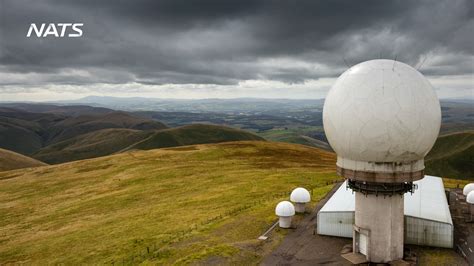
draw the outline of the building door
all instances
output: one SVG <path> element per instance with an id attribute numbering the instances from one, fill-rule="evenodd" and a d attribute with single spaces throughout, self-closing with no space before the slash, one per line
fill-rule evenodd
<path id="1" fill-rule="evenodd" d="M 367 248 L 368 240 L 367 236 L 363 234 L 359 234 L 359 252 L 362 254 L 367 256 Z"/>

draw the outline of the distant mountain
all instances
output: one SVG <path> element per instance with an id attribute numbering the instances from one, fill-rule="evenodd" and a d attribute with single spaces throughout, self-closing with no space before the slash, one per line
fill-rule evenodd
<path id="1" fill-rule="evenodd" d="M 438 138 L 433 148 L 426 157 L 425 163 L 426 167 L 425 172 L 429 174 L 446 177 L 464 179 L 474 179 L 474 131 L 470 131 L 466 132 L 456 133 L 441 136 Z"/>
<path id="2" fill-rule="evenodd" d="M 46 164 L 35 159 L 4 149 L 0 149 L 0 171 L 5 171 L 17 169 L 33 167 L 42 166 L 46 165 Z"/>
<path id="3" fill-rule="evenodd" d="M 105 114 L 110 113 L 115 111 L 107 108 L 99 107 L 95 107 L 84 105 L 55 105 L 43 103 L 4 103 L 0 105 L 0 107 L 8 108 L 18 110 L 35 113 L 47 113 L 58 114 L 67 116 L 90 115 Z"/>
<path id="4" fill-rule="evenodd" d="M 144 131 L 128 129 L 106 129 L 80 135 L 48 146 L 33 154 L 33 157 L 49 163 L 59 163 L 108 155 L 129 150 L 142 150 L 198 144 L 215 143 L 231 141 L 254 140 L 262 140 L 264 139 L 248 132 L 223 126 L 207 125 L 197 125 L 192 125 L 175 128 L 160 130 L 150 130 Z"/>

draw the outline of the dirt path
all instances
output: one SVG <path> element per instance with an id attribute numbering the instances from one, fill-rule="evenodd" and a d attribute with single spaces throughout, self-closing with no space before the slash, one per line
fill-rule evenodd
<path id="1" fill-rule="evenodd" d="M 322 236 L 315 233 L 315 229 L 317 218 L 317 213 L 328 200 L 332 196 L 342 183 L 338 183 L 334 187 L 317 205 L 311 214 L 309 214 L 297 224 L 297 228 L 292 230 L 285 238 L 277 249 L 263 259 L 262 265 L 313 265 L 317 264 L 334 265 L 351 265 L 340 256 L 340 252 L 345 245 L 353 243 L 351 239 L 328 236 Z"/>
<path id="2" fill-rule="evenodd" d="M 468 261 L 469 265 L 474 265 L 474 222 L 469 222 L 470 220 L 468 205 L 465 201 L 465 196 L 462 195 L 462 189 L 451 189 L 449 193 L 450 207 L 451 215 L 453 220 L 454 226 L 454 241 L 455 249 Z"/>

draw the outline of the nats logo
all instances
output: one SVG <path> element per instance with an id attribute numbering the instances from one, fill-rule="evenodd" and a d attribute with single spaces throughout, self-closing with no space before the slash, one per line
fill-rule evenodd
<path id="1" fill-rule="evenodd" d="M 48 23 L 50 24 L 45 23 L 39 24 L 31 23 L 27 33 L 26 37 L 31 37 L 33 33 L 39 38 L 54 37 L 58 38 L 65 37 L 77 38 L 82 36 L 83 32 L 81 28 L 84 24 L 82 23 Z"/>

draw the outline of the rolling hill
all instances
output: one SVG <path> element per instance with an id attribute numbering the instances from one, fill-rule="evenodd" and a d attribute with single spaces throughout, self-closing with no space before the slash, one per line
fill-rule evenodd
<path id="1" fill-rule="evenodd" d="M 0 149 L 0 171 L 5 171 L 24 168 L 43 166 L 47 164 L 32 158 L 10 151 L 4 149 Z"/>
<path id="2" fill-rule="evenodd" d="M 466 132 L 456 133 L 440 136 L 437 140 L 434 146 L 427 156 L 425 162 L 426 167 L 425 171 L 428 174 L 453 178 L 466 179 L 474 180 L 474 131 L 468 131 Z"/>
<path id="3" fill-rule="evenodd" d="M 5 108 L 0 108 L 0 148 L 8 149 L 25 155 L 28 155 L 39 149 L 43 146 L 45 130 L 48 126 L 64 119 L 65 117 L 59 115 L 51 114 L 32 113 L 15 109 Z"/>
<path id="4" fill-rule="evenodd" d="M 43 104 L 27 104 L 15 103 L 0 105 L 0 147 L 33 157 L 48 163 L 59 163 L 103 156 L 132 149 L 148 149 L 230 141 L 255 140 L 262 140 L 264 139 L 248 132 L 223 126 L 194 124 L 170 129 L 162 123 L 145 117 L 141 117 L 125 112 L 98 107 L 80 106 L 59 106 Z"/>
<path id="5" fill-rule="evenodd" d="M 162 130 L 145 130 L 147 131 L 128 129 L 110 129 L 98 130 L 62 141 L 48 146 L 33 154 L 33 157 L 45 162 L 52 163 L 59 163 L 108 155 L 119 152 L 136 149 L 143 150 L 198 144 L 213 143 L 232 141 L 255 140 L 262 140 L 264 139 L 248 132 L 223 126 L 207 125 L 201 125 L 198 124 Z"/>
<path id="6" fill-rule="evenodd" d="M 22 109 L 16 109 L 9 107 L 0 107 L 0 147 L 20 153 L 24 155 L 30 155 L 49 145 L 88 133 L 104 129 L 121 128 L 140 130 L 156 130 L 168 128 L 167 126 L 157 121 L 134 116 L 124 112 L 117 112 L 109 109 L 80 106 L 58 107 L 46 105 L 32 105 L 24 104 L 17 107 Z M 34 110 L 42 112 L 31 112 L 26 110 Z"/>
<path id="7" fill-rule="evenodd" d="M 157 121 L 145 119 L 133 116 L 124 112 L 114 112 L 101 115 L 83 115 L 75 117 L 69 117 L 55 124 L 48 129 L 48 137 L 45 142 L 48 144 L 55 143 L 81 135 L 103 129 L 117 128 L 121 128 L 141 130 L 158 130 L 167 128 L 165 125 Z"/>
<path id="8" fill-rule="evenodd" d="M 249 132 L 224 126 L 211 125 L 195 124 L 196 125 L 191 125 L 163 130 L 157 132 L 146 139 L 131 146 L 127 149 L 135 149 L 146 150 L 160 148 L 200 144 L 225 142 L 230 141 L 258 140 L 263 141 L 263 138 Z"/>
<path id="9" fill-rule="evenodd" d="M 60 105 L 40 103 L 1 103 L 2 107 L 18 110 L 31 113 L 56 114 L 67 116 L 91 115 L 104 114 L 114 112 L 114 110 L 106 108 L 99 107 L 95 107 L 84 105 Z"/>
<path id="10" fill-rule="evenodd" d="M 18 170 L 0 173 L 0 260 L 1 264 L 20 263 L 43 265 L 50 264 L 138 264 L 142 262 L 156 264 L 212 263 L 217 264 L 255 264 L 281 240 L 285 233 L 277 229 L 268 241 L 262 242 L 256 238 L 275 221 L 274 207 L 277 202 L 288 198 L 289 193 L 295 186 L 303 186 L 311 190 L 313 197 L 313 205 L 333 187 L 329 182 L 335 180 L 335 154 L 300 145 L 254 141 L 189 146 L 145 151 L 132 151 L 99 158 L 43 167 L 33 170 Z"/>
<path id="11" fill-rule="evenodd" d="M 284 143 L 253 141 L 243 141 L 168 148 L 145 151 L 130 151 L 109 156 L 43 167 L 0 172 L 0 263 L 45 265 L 58 264 L 74 265 L 81 264 L 110 264 L 131 265 L 142 264 L 255 265 L 276 247 L 288 231 L 276 228 L 265 242 L 256 239 L 275 222 L 274 207 L 279 201 L 288 199 L 290 191 L 297 186 L 307 187 L 312 195 L 311 208 L 332 189 L 334 181 L 339 180 L 335 173 L 335 154 L 307 146 Z M 447 253 L 430 247 L 430 257 Z M 449 180 L 448 185 L 452 187 L 465 181 Z"/>
<path id="12" fill-rule="evenodd" d="M 150 136 L 154 132 L 119 128 L 112 129 L 103 129 L 81 135 L 54 144 L 44 147 L 31 156 L 39 160 L 53 164 L 98 157 L 112 154 L 120 151 Z"/>

